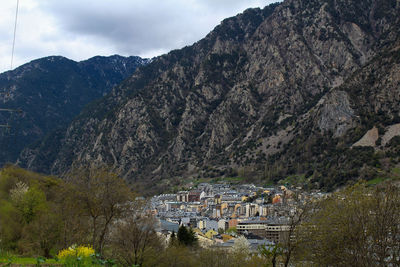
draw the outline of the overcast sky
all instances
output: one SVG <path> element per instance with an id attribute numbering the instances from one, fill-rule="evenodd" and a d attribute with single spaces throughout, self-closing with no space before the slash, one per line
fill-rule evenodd
<path id="1" fill-rule="evenodd" d="M 225 18 L 235 15 L 250 7 L 262 7 L 278 0 L 20 0 L 13 68 L 37 58 L 53 55 L 61 55 L 77 61 L 86 59 L 96 55 L 137 55 L 143 57 L 152 57 L 190 44 L 202 38 Z M 10 69 L 15 13 L 17 0 L 2 0 L 0 14 L 0 73 Z"/>

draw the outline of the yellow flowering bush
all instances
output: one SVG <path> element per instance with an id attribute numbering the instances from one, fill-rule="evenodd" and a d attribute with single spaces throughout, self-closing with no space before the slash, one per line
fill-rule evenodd
<path id="1" fill-rule="evenodd" d="M 73 245 L 66 249 L 61 250 L 57 255 L 59 259 L 64 260 L 71 257 L 76 257 L 86 258 L 91 256 L 95 254 L 95 250 L 90 246 L 75 246 Z"/>

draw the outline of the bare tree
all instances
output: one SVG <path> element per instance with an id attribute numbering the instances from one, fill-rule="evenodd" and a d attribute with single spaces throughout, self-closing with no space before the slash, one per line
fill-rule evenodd
<path id="1" fill-rule="evenodd" d="M 283 261 L 285 267 L 288 267 L 294 253 L 298 247 L 299 243 L 297 237 L 297 233 L 302 222 L 307 219 L 311 212 L 315 207 L 315 203 L 311 201 L 306 201 L 301 199 L 299 194 L 294 194 L 292 197 L 294 203 L 292 209 L 289 213 L 288 220 L 288 232 L 283 235 L 282 241 L 280 245 L 281 246 L 280 253 L 282 255 Z"/>
<path id="2" fill-rule="evenodd" d="M 400 190 L 398 185 L 391 183 L 390 183 L 376 187 L 372 196 L 370 217 L 369 232 L 370 240 L 373 240 L 372 245 L 370 247 L 369 254 L 378 266 L 385 266 L 389 265 L 396 266 L 400 266 Z"/>
<path id="3" fill-rule="evenodd" d="M 290 265 L 296 255 L 302 244 L 298 237 L 301 224 L 309 218 L 316 206 L 316 201 L 301 199 L 301 195 L 298 193 L 293 193 L 290 197 L 291 200 L 287 207 L 289 210 L 285 221 L 282 221 L 282 226 L 287 228 L 281 235 L 279 242 L 273 245 L 264 245 L 259 247 L 259 253 L 266 261 L 266 266 L 272 266 L 274 267 L 280 264 L 286 267 Z"/>
<path id="4" fill-rule="evenodd" d="M 42 255 L 47 258 L 51 257 L 50 253 L 52 249 L 57 248 L 60 238 L 62 225 L 60 220 L 54 212 L 50 211 L 40 212 L 33 222 L 27 225 L 26 225 L 22 233 L 22 238 L 19 242 L 26 248 L 32 247 L 30 251 L 38 252 Z"/>
<path id="5" fill-rule="evenodd" d="M 129 215 L 125 218 L 116 222 L 112 227 L 111 240 L 111 245 L 113 256 L 117 258 L 122 265 L 129 266 L 137 265 L 142 266 L 146 256 L 153 250 L 161 251 L 163 249 L 161 240 L 155 230 L 155 219 L 152 215 L 145 212 L 145 208 L 141 201 L 135 201 L 131 203 L 131 207 Z"/>
<path id="6" fill-rule="evenodd" d="M 112 223 L 117 220 L 125 216 L 129 208 L 129 203 L 133 200 L 133 195 L 125 181 L 105 167 L 98 167 L 82 168 L 73 169 L 68 175 L 68 181 L 73 184 L 77 193 L 77 201 L 81 204 L 85 214 L 89 217 L 91 228 L 91 241 L 93 246 L 97 252 L 102 253 L 108 232 Z"/>
<path id="7" fill-rule="evenodd" d="M 62 230 L 61 237 L 60 241 L 63 248 L 65 248 L 73 244 L 87 244 L 91 240 L 88 235 L 90 227 L 86 210 L 82 204 L 80 200 L 77 200 L 78 193 L 75 186 L 71 184 L 67 183 L 63 183 L 59 190 L 55 200 L 59 208 L 55 210 L 59 215 L 62 222 Z"/>

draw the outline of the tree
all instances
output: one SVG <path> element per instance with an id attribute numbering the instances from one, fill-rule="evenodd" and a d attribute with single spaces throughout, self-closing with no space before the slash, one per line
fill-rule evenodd
<path id="1" fill-rule="evenodd" d="M 193 246 L 197 245 L 197 238 L 192 228 L 188 228 L 182 225 L 181 225 L 178 230 L 177 236 L 178 240 L 181 245 L 189 246 Z"/>
<path id="2" fill-rule="evenodd" d="M 282 256 L 283 252 L 282 246 L 278 244 L 277 244 L 269 246 L 263 245 L 261 245 L 258 249 L 259 253 L 266 261 L 266 265 L 264 266 L 269 266 L 276 267 L 277 261 L 280 256 Z"/>
<path id="3" fill-rule="evenodd" d="M 232 247 L 232 253 L 241 254 L 249 254 L 250 252 L 250 244 L 247 239 L 243 236 L 239 236 L 239 237 L 235 239 L 234 244 Z"/>
<path id="4" fill-rule="evenodd" d="M 275 252 L 281 255 L 283 260 L 283 264 L 285 267 L 289 266 L 291 260 L 293 255 L 298 248 L 299 244 L 297 238 L 297 233 L 298 229 L 303 222 L 309 217 L 311 212 L 315 207 L 315 203 L 310 201 L 307 202 L 300 199 L 300 194 L 294 194 L 292 197 L 294 204 L 292 210 L 289 214 L 288 219 L 288 231 L 284 234 L 279 246 L 275 246 L 277 250 Z"/>
<path id="5" fill-rule="evenodd" d="M 192 267 L 199 266 L 196 257 L 196 252 L 188 247 L 184 246 L 172 246 L 167 248 L 163 251 L 158 251 L 155 257 L 147 257 L 145 260 L 144 266 L 159 267 Z"/>
<path id="6" fill-rule="evenodd" d="M 306 201 L 301 199 L 299 193 L 294 193 L 291 197 L 292 202 L 291 206 L 291 210 L 286 218 L 285 227 L 287 227 L 286 231 L 281 234 L 280 239 L 278 243 L 270 246 L 262 246 L 259 248 L 259 252 L 267 262 L 267 266 L 275 266 L 279 263 L 286 267 L 290 265 L 293 259 L 293 254 L 296 254 L 300 244 L 297 237 L 300 225 L 308 218 L 315 207 L 315 202 L 311 201 Z"/>
<path id="7" fill-rule="evenodd" d="M 12 201 L 21 214 L 25 223 L 28 224 L 43 210 L 47 209 L 47 206 L 45 194 L 39 189 L 35 187 L 31 187 L 24 193 L 20 195 L 18 199 Z"/>
<path id="8" fill-rule="evenodd" d="M 68 183 L 63 183 L 58 192 L 55 202 L 57 207 L 54 211 L 58 214 L 62 223 L 62 230 L 60 239 L 61 247 L 66 248 L 74 244 L 91 244 L 91 239 L 88 233 L 90 233 L 90 227 L 91 223 L 88 219 L 87 211 L 85 207 L 79 199 L 78 194 L 76 187 L 72 184 Z"/>
<path id="9" fill-rule="evenodd" d="M 246 266 L 247 262 L 250 258 L 250 244 L 247 239 L 243 236 L 238 236 L 240 237 L 236 238 L 230 252 L 231 252 L 232 262 L 232 266 Z"/>
<path id="10" fill-rule="evenodd" d="M 46 198 L 46 194 L 42 185 L 42 181 L 45 180 L 44 176 L 18 168 L 14 166 L 7 166 L 2 169 L 0 173 L 0 249 L 21 253 L 37 253 L 49 255 L 49 246 L 53 247 L 58 242 L 51 237 L 52 242 L 42 242 L 44 239 L 36 238 L 41 241 L 33 244 L 33 237 L 36 233 L 32 227 L 39 221 L 37 229 L 43 230 L 47 226 L 46 221 L 42 220 L 44 214 L 49 212 L 49 204 Z M 48 233 L 46 237 L 50 237 L 53 233 Z"/>
<path id="11" fill-rule="evenodd" d="M 12 166 L 8 166 L 1 170 L 0 181 L 0 196 L 1 200 L 0 219 L 0 232 L 1 248 L 19 253 L 41 255 L 50 257 L 50 251 L 60 245 L 60 241 L 61 221 L 57 213 L 58 207 L 53 201 L 58 191 L 57 186 L 60 180 L 54 178 L 41 175 Z"/>
<path id="12" fill-rule="evenodd" d="M 112 256 L 117 258 L 120 263 L 124 266 L 142 266 L 145 259 L 153 250 L 158 251 L 162 250 L 162 243 L 155 230 L 155 220 L 153 216 L 145 213 L 143 204 L 132 203 L 132 207 L 131 212 L 127 213 L 127 216 L 114 224 L 111 237 L 111 246 Z"/>
<path id="13" fill-rule="evenodd" d="M 25 226 L 22 233 L 22 237 L 20 241 L 20 246 L 29 252 L 34 252 L 44 256 L 44 257 L 49 258 L 51 257 L 50 253 L 53 248 L 60 244 L 61 230 L 62 225 L 60 219 L 55 212 L 45 211 L 38 214 L 34 220 L 29 224 Z"/>
<path id="14" fill-rule="evenodd" d="M 227 250 L 215 248 L 213 249 L 207 248 L 209 249 L 203 249 L 199 251 L 198 250 L 198 255 L 200 266 L 214 267 L 229 267 L 234 266 L 232 258 L 230 254 L 225 251 Z"/>
<path id="15" fill-rule="evenodd" d="M 76 199 L 82 206 L 84 213 L 90 218 L 91 242 L 97 252 L 102 253 L 110 226 L 113 222 L 123 217 L 129 209 L 129 203 L 133 200 L 133 196 L 125 181 L 105 167 L 91 167 L 87 168 L 81 167 L 72 170 L 67 176 L 67 181 L 73 185 L 76 193 L 77 191 Z"/>
<path id="16" fill-rule="evenodd" d="M 169 246 L 176 246 L 178 243 L 177 238 L 175 232 L 176 231 L 173 231 L 170 236 L 169 242 Z"/>
<path id="17" fill-rule="evenodd" d="M 17 244 L 20 238 L 23 227 L 23 220 L 21 215 L 19 211 L 15 207 L 12 203 L 6 200 L 0 200 L 0 249 L 7 251 L 17 250 Z"/>
<path id="18" fill-rule="evenodd" d="M 237 228 L 234 226 L 230 227 L 226 230 L 227 235 L 228 234 L 235 235 L 237 234 Z"/>
<path id="19" fill-rule="evenodd" d="M 307 262 L 312 262 L 319 266 L 367 266 L 400 266 L 400 190 L 398 185 L 388 183 L 372 188 L 368 187 L 364 184 L 358 184 L 336 193 L 322 202 L 320 206 L 314 213 L 307 222 L 303 224 L 299 233 L 299 238 L 302 244 L 303 251 L 301 260 Z"/>

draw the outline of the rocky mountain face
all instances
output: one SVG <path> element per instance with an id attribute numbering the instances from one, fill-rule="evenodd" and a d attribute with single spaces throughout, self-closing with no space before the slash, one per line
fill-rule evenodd
<path id="1" fill-rule="evenodd" d="M 374 126 L 378 127 L 381 136 L 400 120 L 399 97 L 399 28 L 400 0 L 287 0 L 282 3 L 268 6 L 263 9 L 248 9 L 242 14 L 225 20 L 203 39 L 191 46 L 162 55 L 137 71 L 100 101 L 88 107 L 63 131 L 22 154 L 21 161 L 29 168 L 37 171 L 58 174 L 68 170 L 72 164 L 104 163 L 114 167 L 127 179 L 162 189 L 184 178 L 239 175 L 272 182 L 294 176 L 310 185 L 330 189 L 361 176 L 374 177 L 377 166 L 390 170 L 398 160 L 398 144 L 395 133 L 387 143 L 369 147 L 351 146 Z M 387 164 L 387 156 L 393 160 Z"/>
<path id="2" fill-rule="evenodd" d="M 71 121 L 82 109 L 88 103 L 107 94 L 113 87 L 132 74 L 137 67 L 147 63 L 147 61 L 138 57 L 123 57 L 119 56 L 103 57 L 95 57 L 85 61 L 77 62 L 58 56 L 53 56 L 32 61 L 14 70 L 0 74 L 0 108 L 13 110 L 12 112 L 4 111 L 0 112 L 0 125 L 10 125 L 9 129 L 1 129 L 0 143 L 1 147 L 0 156 L 0 165 L 9 162 L 14 162 L 24 147 L 44 137 L 52 131 L 67 126 Z"/>

